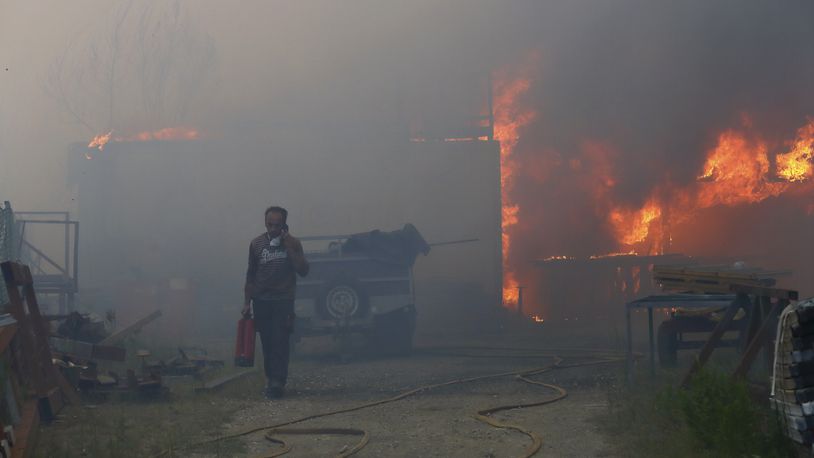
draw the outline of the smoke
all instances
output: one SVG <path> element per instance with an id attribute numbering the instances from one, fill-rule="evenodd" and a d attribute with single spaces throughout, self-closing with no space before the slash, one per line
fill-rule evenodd
<path id="1" fill-rule="evenodd" d="M 535 285 L 541 273 L 529 265 L 531 260 L 556 255 L 585 256 L 623 249 L 608 217 L 617 206 L 631 213 L 643 208 L 653 198 L 674 203 L 676 192 L 695 189 L 709 152 L 718 146 L 719 134 L 731 128 L 767 142 L 770 155 L 786 151 L 796 132 L 814 112 L 814 94 L 808 82 L 814 74 L 814 54 L 808 45 L 814 37 L 811 4 L 739 3 L 731 2 L 663 4 L 648 2 L 616 2 L 611 5 L 574 5 L 569 26 L 549 33 L 541 30 L 541 76 L 532 85 L 523 106 L 538 111 L 537 121 L 522 130 L 514 159 L 521 165 L 512 196 L 519 205 L 519 224 L 512 241 L 517 250 L 510 254 L 511 263 L 523 271 L 524 283 Z M 674 237 L 668 249 L 698 256 L 744 257 L 757 264 L 766 263 L 798 271 L 798 280 L 814 273 L 811 262 L 798 250 L 805 245 L 806 209 L 810 201 L 810 186 L 806 192 L 767 200 L 759 205 L 725 209 L 716 207 L 682 219 L 665 237 Z M 680 219 L 674 214 L 662 218 Z"/>
<path id="2" fill-rule="evenodd" d="M 537 56 L 530 86 L 520 103 L 538 115 L 519 132 L 515 158 L 520 168 L 511 193 L 519 208 L 511 262 L 534 282 L 533 259 L 562 254 L 583 256 L 617 250 L 617 238 L 606 217 L 616 205 L 639 210 L 663 184 L 678 188 L 694 183 L 722 130 L 742 127 L 747 116 L 751 130 L 779 148 L 814 112 L 814 22 L 811 2 L 730 1 L 656 3 L 642 0 L 537 2 L 533 1 L 428 0 L 411 2 L 293 2 L 188 0 L 159 5 L 144 2 L 89 0 L 45 6 L 0 2 L 0 194 L 21 209 L 78 209 L 68 182 L 68 146 L 108 131 L 128 137 L 141 131 L 183 126 L 195 128 L 218 149 L 187 165 L 182 173 L 208 177 L 214 184 L 201 188 L 209 208 L 227 208 L 232 222 L 218 230 L 225 233 L 249 222 L 266 200 L 297 202 L 306 232 L 325 232 L 326 225 L 339 232 L 386 226 L 415 215 L 388 176 L 397 176 L 405 153 L 401 145 L 416 126 L 451 132 L 466 118 L 482 114 L 487 101 L 485 86 L 491 73 L 522 66 L 530 52 Z M 453 209 L 429 222 L 430 238 L 444 239 L 473 236 L 455 223 L 457 217 Z M 273 167 L 274 185 L 247 184 L 245 169 L 249 167 Z M 707 246 L 679 235 L 692 231 L 675 227 L 676 248 L 701 251 Z M 749 243 L 718 250 L 737 256 Z M 432 202 L 434 195 L 420 195 L 409 200 Z M 264 198 L 242 199 L 252 192 L 265 193 Z M 800 212 L 799 205 L 782 205 L 789 212 Z M 423 180 L 420 173 L 398 183 Z"/>

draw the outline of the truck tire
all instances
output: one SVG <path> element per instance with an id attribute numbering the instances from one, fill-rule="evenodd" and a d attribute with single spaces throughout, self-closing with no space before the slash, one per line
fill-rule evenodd
<path id="1" fill-rule="evenodd" d="M 375 328 L 373 338 L 374 349 L 381 354 L 390 355 L 406 356 L 412 352 L 416 318 L 416 311 L 413 304 L 393 312 L 375 317 Z"/>
<path id="2" fill-rule="evenodd" d="M 324 319 L 337 320 L 362 317 L 368 313 L 368 298 L 366 292 L 355 280 L 349 279 L 336 279 L 327 283 L 323 289 L 318 305 L 318 312 Z"/>

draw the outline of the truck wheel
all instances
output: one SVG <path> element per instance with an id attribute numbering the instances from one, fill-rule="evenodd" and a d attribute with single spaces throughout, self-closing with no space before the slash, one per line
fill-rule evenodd
<path id="1" fill-rule="evenodd" d="M 416 317 L 416 311 L 413 305 L 401 309 L 375 318 L 375 330 L 373 342 L 375 345 L 375 350 L 383 354 L 394 355 L 409 355 L 412 351 Z"/>
<path id="2" fill-rule="evenodd" d="M 323 290 L 318 308 L 321 315 L 325 318 L 334 320 L 338 320 L 358 317 L 363 316 L 367 313 L 368 303 L 367 297 L 363 289 L 356 281 L 349 279 L 342 279 L 328 282 Z"/>

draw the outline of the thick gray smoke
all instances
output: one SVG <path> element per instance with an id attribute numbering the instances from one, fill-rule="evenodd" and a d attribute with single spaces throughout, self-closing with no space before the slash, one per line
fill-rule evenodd
<path id="1" fill-rule="evenodd" d="M 656 184 L 668 179 L 680 184 L 693 181 L 719 131 L 739 125 L 743 113 L 749 113 L 755 129 L 769 139 L 788 139 L 814 110 L 814 6 L 809 2 L 759 2 L 540 1 L 294 2 L 188 0 L 159 5 L 149 2 L 87 0 L 46 6 L 0 2 L 0 195 L 22 209 L 78 209 L 67 174 L 68 146 L 111 130 L 122 136 L 173 126 L 193 126 L 218 148 L 183 168 L 183 173 L 213 180 L 205 210 L 190 208 L 197 216 L 221 208 L 231 219 L 224 232 L 260 213 L 259 202 L 269 200 L 296 201 L 304 233 L 343 232 L 393 225 L 414 215 L 386 175 L 398 176 L 401 147 L 416 125 L 444 130 L 481 113 L 487 102 L 485 83 L 493 70 L 513 67 L 534 50 L 541 56 L 534 82 L 522 103 L 540 113 L 535 122 L 523 129 L 517 151 L 520 164 L 538 164 L 544 155 L 542 174 L 557 177 L 542 183 L 538 174 L 519 174 L 515 191 L 523 222 L 514 262 L 521 266 L 534 258 L 560 254 L 586 255 L 615 248 L 589 192 L 590 169 L 610 162 L 617 178 L 613 199 L 639 206 Z M 240 171 L 268 152 L 280 184 L 267 199 L 244 196 L 256 191 L 260 173 Z M 448 221 L 440 214 L 428 238 L 447 239 L 472 236 L 456 224 L 456 208 L 449 208 Z M 607 145 L 613 156 L 585 155 L 590 143 Z M 433 194 L 409 199 L 419 201 L 432 202 Z M 403 181 L 421 183 L 419 174 Z"/>

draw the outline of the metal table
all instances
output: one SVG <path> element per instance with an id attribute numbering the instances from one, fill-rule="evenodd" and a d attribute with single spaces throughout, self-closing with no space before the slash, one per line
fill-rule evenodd
<path id="1" fill-rule="evenodd" d="M 649 352 L 650 372 L 651 376 L 655 376 L 655 347 L 653 323 L 653 309 L 670 309 L 680 307 L 686 309 L 698 309 L 716 307 L 729 307 L 736 298 L 735 294 L 666 294 L 662 295 L 652 295 L 626 303 L 627 348 L 626 353 L 626 375 L 629 383 L 633 383 L 633 345 L 632 340 L 633 334 L 631 322 L 631 314 L 633 310 L 642 309 L 647 309 L 648 313 Z"/>

